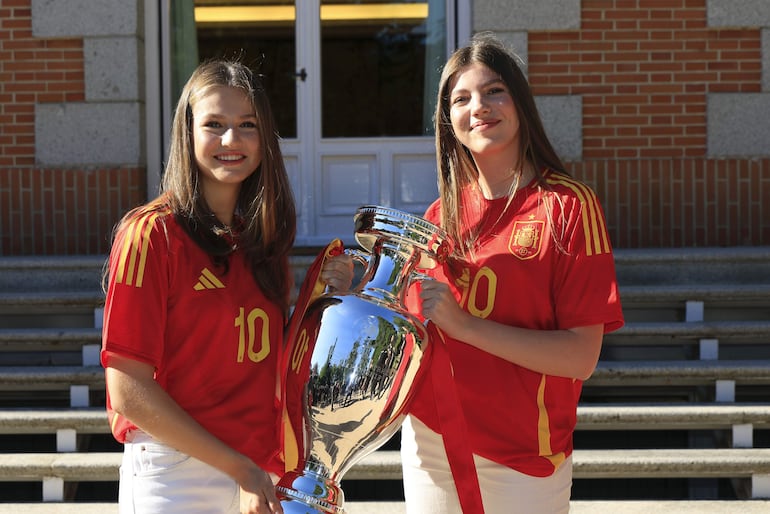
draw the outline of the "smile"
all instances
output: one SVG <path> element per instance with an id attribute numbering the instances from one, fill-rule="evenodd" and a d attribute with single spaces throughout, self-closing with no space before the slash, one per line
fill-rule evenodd
<path id="1" fill-rule="evenodd" d="M 484 129 L 496 126 L 500 122 L 496 120 L 486 120 L 484 121 L 480 121 L 476 122 L 471 125 L 471 130 L 484 130 Z"/>
<path id="2" fill-rule="evenodd" d="M 245 159 L 245 156 L 241 154 L 231 154 L 227 155 L 221 155 L 214 157 L 218 160 L 223 161 L 236 161 L 240 160 Z"/>

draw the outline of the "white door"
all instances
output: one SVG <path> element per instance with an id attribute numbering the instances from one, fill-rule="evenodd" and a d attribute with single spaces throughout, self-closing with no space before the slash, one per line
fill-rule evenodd
<path id="1" fill-rule="evenodd" d="M 280 132 L 286 165 L 293 185 L 298 213 L 297 246 L 321 246 L 337 236 L 352 245 L 353 214 L 358 206 L 372 203 L 420 214 L 437 195 L 434 147 L 432 133 L 432 110 L 440 67 L 456 38 L 446 27 L 454 27 L 455 0 L 404 1 L 400 0 L 194 0 L 198 58 L 237 56 L 263 73 Z"/>

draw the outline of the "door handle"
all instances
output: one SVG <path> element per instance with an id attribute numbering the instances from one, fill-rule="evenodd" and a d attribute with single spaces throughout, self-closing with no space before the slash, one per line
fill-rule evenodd
<path id="1" fill-rule="evenodd" d="M 303 82 L 305 82 L 307 75 L 306 69 L 303 67 L 302 69 L 297 72 L 294 73 L 294 77 L 299 79 Z"/>

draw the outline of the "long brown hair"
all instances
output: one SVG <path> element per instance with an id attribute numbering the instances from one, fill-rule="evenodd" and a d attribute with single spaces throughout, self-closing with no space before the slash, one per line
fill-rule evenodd
<path id="1" fill-rule="evenodd" d="M 561 160 L 547 137 L 528 82 L 517 62 L 516 56 L 506 49 L 501 42 L 488 33 L 476 34 L 467 46 L 457 49 L 449 58 L 443 69 L 439 84 L 436 110 L 434 119 L 436 138 L 436 153 L 438 172 L 438 187 L 441 200 L 441 224 L 455 243 L 455 258 L 462 258 L 473 254 L 474 236 L 462 235 L 461 212 L 461 197 L 464 189 L 478 181 L 479 173 L 471 153 L 457 138 L 453 130 L 450 115 L 450 100 L 451 88 L 457 75 L 468 66 L 475 63 L 483 64 L 499 75 L 512 96 L 520 123 L 519 154 L 523 162 L 511 164 L 520 169 L 524 161 L 533 164 L 537 185 L 542 190 L 549 190 L 543 174 L 545 168 L 568 174 Z"/>
<path id="2" fill-rule="evenodd" d="M 290 291 L 293 286 L 287 260 L 296 236 L 296 215 L 294 199 L 280 148 L 274 119 L 266 92 L 258 76 L 244 64 L 237 61 L 212 60 L 198 66 L 184 87 L 177 104 L 172 125 L 169 158 L 162 178 L 160 196 L 143 207 L 139 211 L 170 209 L 177 220 L 196 243 L 211 256 L 214 263 L 227 269 L 227 258 L 237 247 L 245 252 L 255 280 L 265 295 L 288 313 Z M 207 204 L 200 187 L 200 174 L 194 154 L 192 130 L 193 124 L 193 106 L 213 88 L 222 86 L 232 87 L 243 91 L 250 99 L 256 114 L 263 155 L 259 166 L 241 185 L 236 208 L 237 217 L 241 223 L 236 229 L 237 237 L 233 239 L 231 229 L 219 221 Z"/>

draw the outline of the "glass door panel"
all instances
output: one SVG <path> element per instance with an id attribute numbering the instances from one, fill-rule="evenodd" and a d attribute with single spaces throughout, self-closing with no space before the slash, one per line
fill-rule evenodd
<path id="1" fill-rule="evenodd" d="M 438 74 L 446 52 L 445 0 L 435 0 L 416 2 L 373 0 L 322 0 L 321 5 L 321 86 L 322 138 L 404 136 L 432 135 L 432 112 L 435 101 Z"/>
<path id="2" fill-rule="evenodd" d="M 302 73 L 296 66 L 296 14 L 293 0 L 253 0 L 249 1 L 207 0 L 195 0 L 195 21 L 197 32 L 198 58 L 200 62 L 210 58 L 238 58 L 261 75 L 271 102 L 279 133 L 284 138 L 297 138 L 297 107 L 296 80 L 303 80 Z"/>

